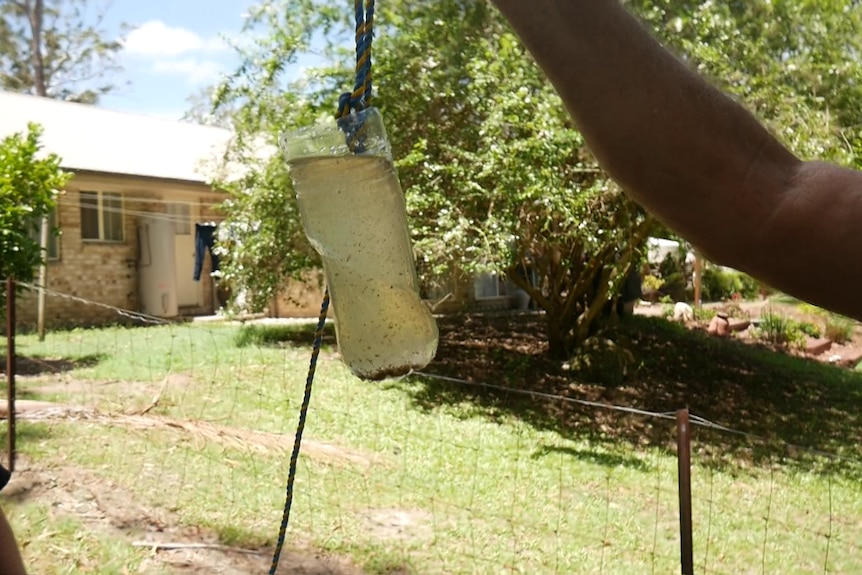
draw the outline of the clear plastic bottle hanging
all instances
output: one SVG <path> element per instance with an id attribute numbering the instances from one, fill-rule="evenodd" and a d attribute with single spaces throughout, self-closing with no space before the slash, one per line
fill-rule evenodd
<path id="1" fill-rule="evenodd" d="M 390 146 L 379 110 L 370 107 L 330 123 L 301 129 L 285 135 L 281 142 L 289 167 L 305 233 L 322 258 L 335 318 L 337 340 L 343 361 L 361 378 L 375 380 L 401 375 L 426 366 L 435 357 L 438 341 L 438 329 L 429 308 L 421 299 L 406 214 L 405 200 L 392 159 Z"/>

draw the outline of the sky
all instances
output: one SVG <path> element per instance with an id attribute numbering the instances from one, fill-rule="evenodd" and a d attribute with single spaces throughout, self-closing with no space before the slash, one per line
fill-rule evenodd
<path id="1" fill-rule="evenodd" d="M 109 109 L 175 120 L 179 119 L 190 106 L 188 97 L 203 87 L 217 83 L 221 75 L 233 71 L 239 63 L 236 53 L 220 38 L 225 35 L 235 39 L 239 36 L 243 23 L 243 15 L 254 0 L 113 0 L 102 25 L 110 38 L 120 36 L 123 23 L 129 26 L 119 61 L 124 70 L 115 79 L 119 87 L 115 92 L 101 98 L 99 105 Z"/>

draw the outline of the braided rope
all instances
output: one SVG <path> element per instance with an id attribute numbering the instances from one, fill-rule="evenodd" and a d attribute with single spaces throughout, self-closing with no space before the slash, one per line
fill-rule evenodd
<path id="1" fill-rule="evenodd" d="M 346 92 L 339 97 L 337 117 L 341 120 L 348 118 L 353 111 L 358 112 L 367 108 L 370 104 L 372 88 L 371 65 L 371 49 L 373 33 L 374 0 L 354 0 L 356 59 L 354 88 L 352 92 Z M 330 300 L 328 287 L 324 295 L 314 340 L 312 351 L 293 449 L 290 460 L 284 509 L 269 575 L 276 575 L 281 554 L 284 546 L 289 520 L 302 435 L 304 430 L 323 333 Z M 347 141 L 351 151 L 360 152 L 364 149 L 364 138 L 361 125 L 350 124 L 340 120 L 340 124 L 347 133 Z"/>
<path id="2" fill-rule="evenodd" d="M 322 342 L 323 333 L 330 300 L 328 287 L 325 292 L 315 333 L 313 347 L 307 375 L 303 401 L 301 406 L 299 420 L 292 453 L 290 458 L 288 479 L 286 489 L 286 498 L 281 523 L 269 573 L 269 575 L 275 575 L 277 571 L 280 557 L 283 550 L 293 497 L 294 486 L 301 443 L 301 440 L 305 425 L 316 367 Z"/>
<path id="3" fill-rule="evenodd" d="M 371 62 L 371 52 L 373 36 L 374 0 L 354 0 L 356 58 L 355 73 L 355 82 L 353 91 L 342 93 L 339 99 L 337 116 L 344 119 L 353 111 L 360 111 L 370 106 L 372 87 Z"/>

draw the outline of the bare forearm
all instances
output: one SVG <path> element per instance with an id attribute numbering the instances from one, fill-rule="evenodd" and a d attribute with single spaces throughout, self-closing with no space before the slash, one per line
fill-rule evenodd
<path id="1" fill-rule="evenodd" d="M 609 174 L 650 211 L 715 258 L 737 266 L 745 246 L 761 240 L 761 222 L 770 215 L 800 161 L 775 140 L 747 111 L 697 76 L 671 54 L 662 48 L 616 0 L 494 0 L 557 89 L 594 154 Z"/>

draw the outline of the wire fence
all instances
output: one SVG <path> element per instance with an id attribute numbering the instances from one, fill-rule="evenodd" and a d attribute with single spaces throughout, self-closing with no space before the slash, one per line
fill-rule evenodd
<path id="1" fill-rule="evenodd" d="M 304 440 L 283 572 L 380 573 L 679 573 L 685 556 L 680 487 L 687 482 L 677 456 L 678 405 L 659 412 L 445 376 L 429 372 L 376 384 L 358 380 L 339 362 L 332 329 L 326 335 Z M 146 574 L 179 563 L 197 562 L 202 569 L 233 562 L 239 572 L 265 572 L 280 520 L 290 452 L 314 324 L 302 321 L 273 325 L 217 321 L 172 322 L 46 289 L 46 297 L 113 309 L 121 326 L 48 332 L 43 342 L 23 328 L 12 333 L 16 349 L 17 465 L 33 484 L 48 485 L 29 506 L 12 507 L 13 523 L 26 540 L 29 559 L 57 556 L 46 533 L 61 531 L 54 522 L 71 521 L 92 538 L 81 554 L 96 554 L 106 533 L 130 549 L 120 556 Z M 854 459 L 742 433 L 691 415 L 691 510 L 694 572 L 699 574 L 862 573 L 862 495 Z M 607 438 L 600 425 L 582 425 L 601 418 L 604 426 L 622 425 L 645 431 L 643 445 L 624 445 Z M 549 415 L 543 425 L 521 414 L 539 409 Z"/>

